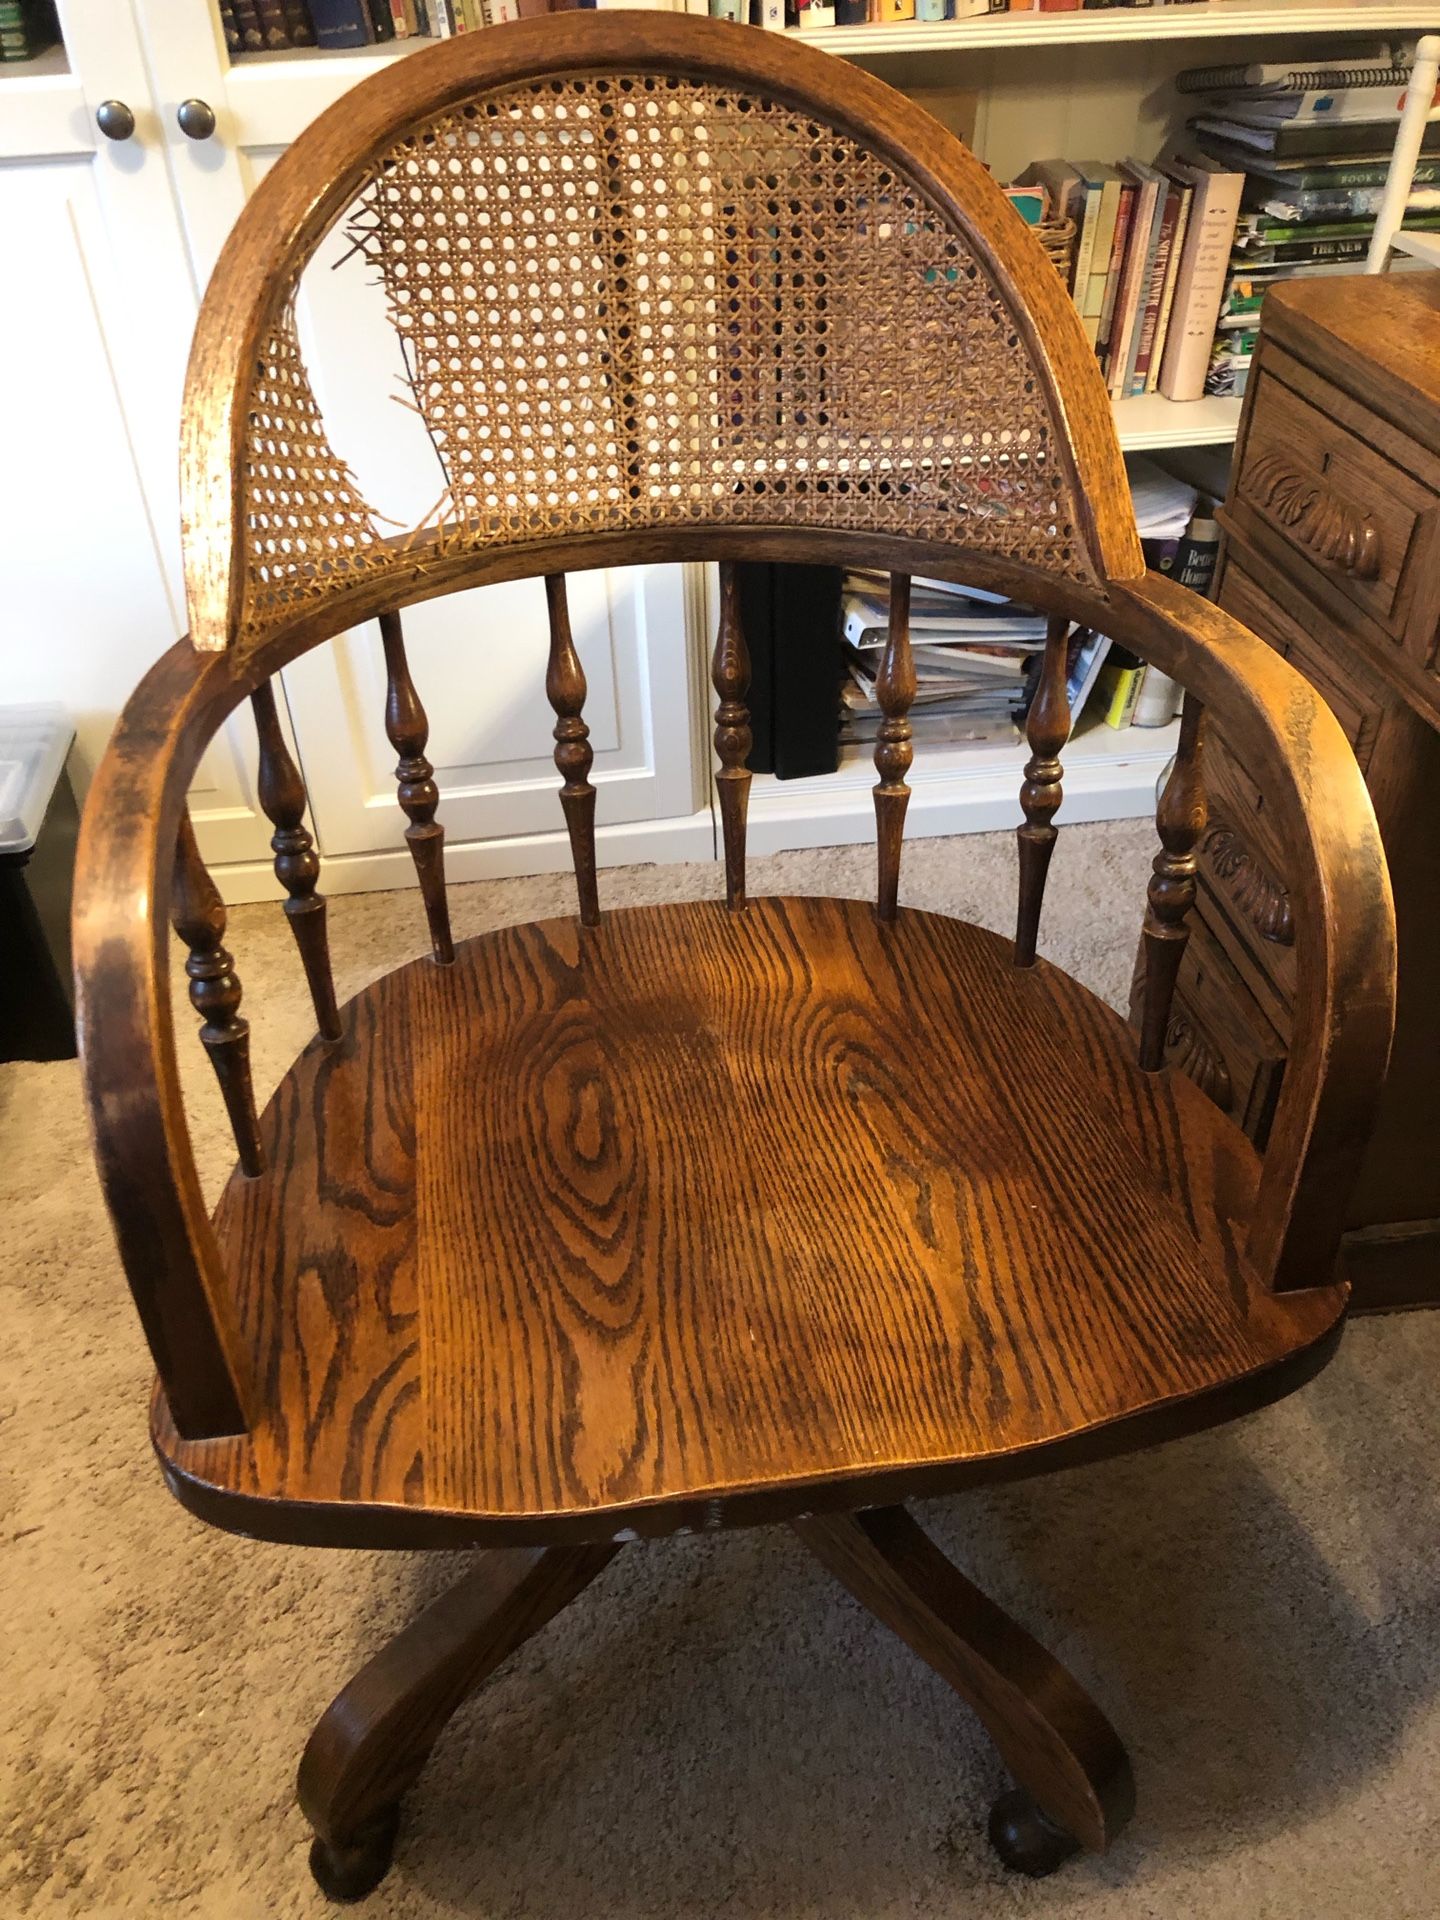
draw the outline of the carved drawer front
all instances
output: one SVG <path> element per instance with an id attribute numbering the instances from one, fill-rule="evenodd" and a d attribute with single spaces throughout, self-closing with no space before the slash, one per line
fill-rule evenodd
<path id="1" fill-rule="evenodd" d="M 1263 1149 L 1267 1140 L 1284 1072 L 1285 1048 L 1211 931 L 1202 923 L 1196 924 L 1181 964 L 1166 1040 L 1166 1062 L 1185 1073 Z M 1143 961 L 1132 984 L 1131 1019 L 1138 1026 L 1143 990 Z"/>
<path id="2" fill-rule="evenodd" d="M 1271 374 L 1262 373 L 1234 497 L 1250 508 L 1289 548 L 1305 572 L 1313 572 L 1373 618 L 1393 640 L 1402 641 L 1415 591 L 1436 533 L 1437 501 L 1411 476 L 1299 396 Z"/>
<path id="3" fill-rule="evenodd" d="M 1207 823 L 1197 847 L 1202 898 L 1207 919 L 1211 917 L 1208 903 L 1213 901 L 1224 921 L 1214 930 L 1279 1031 L 1288 1033 L 1295 978 L 1293 914 L 1281 845 L 1261 791 L 1218 734 L 1207 742 L 1205 772 L 1208 806 Z"/>
<path id="4" fill-rule="evenodd" d="M 1218 598 L 1223 608 L 1275 648 L 1306 677 L 1327 702 L 1349 740 L 1362 772 L 1366 771 L 1386 706 L 1356 682 L 1335 652 L 1325 650 L 1323 642 L 1312 637 L 1242 566 L 1232 560 L 1226 566 Z M 1296 610 L 1308 610 L 1298 594 L 1291 594 Z M 1320 624 L 1325 617 L 1317 610 L 1314 618 Z"/>

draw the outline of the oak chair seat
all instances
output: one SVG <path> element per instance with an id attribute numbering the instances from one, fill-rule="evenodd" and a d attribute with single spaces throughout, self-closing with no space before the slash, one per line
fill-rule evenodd
<path id="1" fill-rule="evenodd" d="M 307 1048 L 260 1119 L 267 1172 L 233 1178 L 214 1216 L 261 1402 L 249 1440 L 182 1443 L 162 1416 L 157 1439 L 180 1497 L 221 1525 L 315 1543 L 503 1543 L 661 1532 L 824 1506 L 827 1482 L 849 1507 L 919 1473 L 938 1487 L 1034 1469 L 1056 1447 L 1110 1451 L 1144 1443 L 1147 1415 L 1192 1400 L 1197 1427 L 1285 1390 L 1340 1316 L 1343 1288 L 1274 1295 L 1233 1254 L 1258 1168 L 1245 1136 L 1182 1075 L 1142 1076 L 1121 1019 L 1056 968 L 1016 969 L 1009 943 L 968 924 L 912 910 L 885 927 L 867 902 L 762 898 L 737 917 L 718 902 L 629 909 L 585 930 L 572 918 L 493 932 L 460 946 L 452 967 L 419 959 L 369 987 L 343 1010 L 343 1041 Z M 1043 1116 L 1028 1095 L 1031 1068 L 1048 1076 Z"/>

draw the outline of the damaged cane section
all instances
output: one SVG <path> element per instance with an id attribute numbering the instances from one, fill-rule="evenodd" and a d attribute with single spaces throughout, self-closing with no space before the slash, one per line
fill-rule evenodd
<path id="1" fill-rule="evenodd" d="M 375 162 L 340 229 L 345 274 L 368 266 L 400 344 L 405 392 L 438 464 L 427 510 L 411 505 L 399 533 L 373 510 L 329 439 L 300 354 L 293 298 L 260 360 L 246 465 L 246 636 L 260 633 L 345 580 L 444 554 L 605 532 L 701 524 L 809 526 L 953 541 L 1088 582 L 1095 578 L 1056 445 L 1049 387 L 974 249 L 894 167 L 850 136 L 777 102 L 712 84 L 641 74 L 585 76 L 520 84 L 426 121 Z"/>

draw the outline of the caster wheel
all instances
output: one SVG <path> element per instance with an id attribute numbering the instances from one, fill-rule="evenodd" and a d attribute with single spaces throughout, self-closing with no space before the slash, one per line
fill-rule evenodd
<path id="1" fill-rule="evenodd" d="M 1015 1788 L 1001 1795 L 992 1806 L 988 1824 L 988 1838 L 1005 1867 L 1033 1878 L 1047 1877 L 1082 1849 L 1079 1842 L 1055 1823 L 1040 1809 L 1025 1789 Z"/>
<path id="2" fill-rule="evenodd" d="M 333 1844 L 316 1837 L 312 1843 L 309 1859 L 312 1874 L 321 1891 L 332 1901 L 346 1903 L 361 1900 L 378 1885 L 391 1866 L 399 1822 L 399 1810 L 397 1806 L 383 1811 L 346 1842 Z"/>

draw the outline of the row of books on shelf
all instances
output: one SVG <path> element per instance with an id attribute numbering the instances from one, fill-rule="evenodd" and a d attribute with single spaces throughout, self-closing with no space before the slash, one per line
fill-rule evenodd
<path id="1" fill-rule="evenodd" d="M 0 62 L 17 62 L 33 59 L 59 40 L 58 18 L 53 0 L 0 0 Z"/>
<path id="2" fill-rule="evenodd" d="M 1052 259 L 1057 229 L 1065 241 L 1062 270 L 1114 399 L 1153 392 L 1178 401 L 1243 393 L 1265 291 L 1288 276 L 1356 271 L 1368 253 L 1413 56 L 1411 48 L 1386 43 L 1358 62 L 1354 54 L 1304 67 L 1259 64 L 1191 69 L 1177 76 L 1178 89 L 1196 100 L 1185 138 L 1153 165 L 1132 157 L 1114 165 L 1058 159 L 1034 162 L 1007 191 L 1023 217 L 1044 228 Z M 1409 228 L 1440 228 L 1440 120 L 1431 120 L 1403 222 Z"/>
<path id="3" fill-rule="evenodd" d="M 910 631 L 917 686 L 909 717 L 916 744 L 1016 743 L 1037 683 L 1048 623 L 1042 613 L 989 592 L 933 579 L 911 581 Z M 1144 455 L 1131 457 L 1126 465 L 1147 564 L 1206 594 L 1214 579 L 1218 534 L 1208 501 L 1193 487 Z M 1164 726 L 1177 712 L 1181 692 L 1176 683 L 1089 628 L 1075 627 L 1068 637 L 1067 684 L 1073 727 L 1089 707 L 1111 728 Z M 854 569 L 844 577 L 841 600 L 844 676 L 840 688 L 841 748 L 874 742 L 883 717 L 876 695 L 876 677 L 888 633 L 890 579 L 882 573 Z"/>
<path id="4" fill-rule="evenodd" d="M 590 7 L 622 6 L 705 14 L 770 28 L 805 31 L 855 25 L 943 21 L 1017 12 L 1061 12 L 1129 7 L 1190 4 L 1193 0 L 218 0 L 227 44 L 232 55 L 311 48 L 350 48 L 414 36 L 444 38 L 518 18 Z M 0 5 L 22 6 L 30 0 L 0 0 Z"/>
<path id="5" fill-rule="evenodd" d="M 698 13 L 773 28 L 812 28 L 890 19 L 914 19 L 917 6 L 927 9 L 918 17 L 937 20 L 995 12 L 992 0 L 817 0 L 218 0 L 227 46 L 232 55 L 311 48 L 346 49 L 412 37 L 446 38 L 516 19 L 567 11 L 620 6 L 633 9 Z"/>

